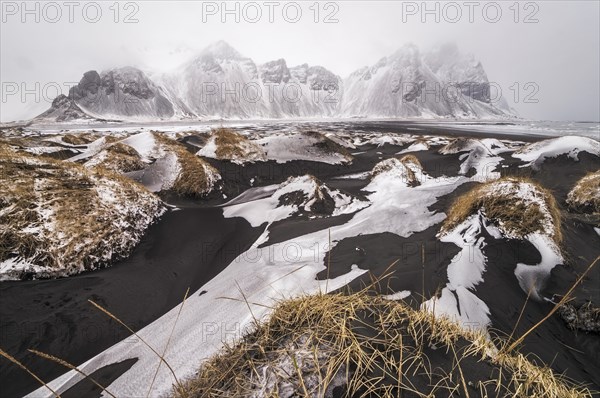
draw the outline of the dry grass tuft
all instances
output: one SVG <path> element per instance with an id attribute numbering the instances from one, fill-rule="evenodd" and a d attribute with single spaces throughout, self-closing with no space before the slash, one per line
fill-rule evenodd
<path id="1" fill-rule="evenodd" d="M 416 156 L 410 154 L 402 157 L 400 160 L 402 163 L 408 166 L 415 166 L 419 169 L 423 169 L 422 165 Z"/>
<path id="2" fill-rule="evenodd" d="M 574 187 L 569 193 L 567 199 L 567 203 L 573 210 L 600 215 L 600 170 L 595 172 L 589 173 L 578 181 Z"/>
<path id="3" fill-rule="evenodd" d="M 265 157 L 264 153 L 261 148 L 250 141 L 244 136 L 231 129 L 222 127 L 212 131 L 212 135 L 214 136 L 216 147 L 215 153 L 218 159 L 232 160 L 233 159 L 264 159 Z"/>
<path id="4" fill-rule="evenodd" d="M 3 194 L 0 200 L 0 262 L 12 259 L 27 264 L 26 269 L 38 276 L 68 275 L 99 266 L 126 255 L 139 240 L 146 228 L 164 209 L 159 199 L 134 182 L 103 168 L 88 169 L 75 163 L 58 161 L 50 158 L 19 153 L 6 146 L 0 145 L 0 190 Z M 2 269 L 3 274 L 15 273 L 14 277 L 23 277 L 21 270 Z"/>
<path id="5" fill-rule="evenodd" d="M 383 173 L 393 172 L 406 181 L 407 184 L 411 186 L 416 186 L 421 185 L 416 173 L 421 174 L 423 173 L 422 165 L 419 160 L 413 155 L 404 155 L 401 159 L 391 158 L 381 161 L 374 166 L 371 172 L 371 177 L 372 179 Z"/>
<path id="6" fill-rule="evenodd" d="M 214 397 L 330 397 L 335 388 L 337 396 L 353 397 L 446 396 L 543 397 L 551 398 L 592 397 L 590 390 L 575 386 L 546 367 L 538 367 L 520 353 L 503 353 L 481 332 L 467 330 L 445 318 L 434 318 L 430 313 L 413 309 L 401 302 L 389 301 L 378 295 L 369 295 L 365 291 L 353 294 L 310 295 L 280 302 L 267 320 L 259 324 L 236 345 L 227 347 L 203 364 L 196 376 L 184 383 L 184 389 L 177 388 L 172 395 L 179 398 Z"/>
<path id="7" fill-rule="evenodd" d="M 487 218 L 496 224 L 506 233 L 511 236 L 522 238 L 529 234 L 537 232 L 551 236 L 558 245 L 562 241 L 561 222 L 561 214 L 555 199 L 551 193 L 539 184 L 531 180 L 519 177 L 507 177 L 483 184 L 476 187 L 456 199 L 450 208 L 446 219 L 442 227 L 442 232 L 448 232 L 481 209 Z M 527 199 L 519 197 L 520 190 L 525 188 L 531 192 L 532 197 Z"/>
<path id="8" fill-rule="evenodd" d="M 174 140 L 167 137 L 163 134 L 154 132 L 154 136 L 158 143 L 163 146 L 166 150 L 176 154 L 181 170 L 172 188 L 178 194 L 188 196 L 201 197 L 206 195 L 211 192 L 216 182 L 221 178 L 219 172 L 207 162 L 201 158 L 189 152 L 184 145 Z"/>
<path id="9" fill-rule="evenodd" d="M 455 154 L 467 150 L 467 148 L 475 142 L 474 139 L 462 137 L 458 137 L 453 139 L 446 145 L 439 149 L 439 154 Z"/>
<path id="10" fill-rule="evenodd" d="M 147 164 L 143 162 L 139 153 L 133 148 L 120 142 L 116 142 L 109 145 L 102 151 L 91 161 L 86 163 L 86 166 L 100 166 L 118 173 L 125 173 L 143 169 Z"/>
<path id="11" fill-rule="evenodd" d="M 102 137 L 100 134 L 95 133 L 91 133 L 68 133 L 63 135 L 61 139 L 64 143 L 77 146 L 85 146 Z M 106 138 L 110 140 L 110 135 Z"/>
<path id="12" fill-rule="evenodd" d="M 401 163 L 406 166 L 409 179 L 410 186 L 415 186 L 420 185 L 419 179 L 417 177 L 416 173 L 423 173 L 423 168 L 420 162 L 417 157 L 411 154 L 412 155 L 407 155 L 403 156 L 400 160 Z"/>

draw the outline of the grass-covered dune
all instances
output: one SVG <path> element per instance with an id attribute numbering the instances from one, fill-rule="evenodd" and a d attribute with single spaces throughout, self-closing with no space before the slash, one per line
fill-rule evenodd
<path id="1" fill-rule="evenodd" d="M 0 145 L 0 243 L 0 279 L 64 276 L 99 267 L 128 254 L 141 238 L 148 226 L 164 212 L 165 208 L 160 199 L 135 182 L 107 169 L 99 167 L 88 168 L 78 164 L 61 161 L 17 151 L 6 145 Z"/>
<path id="2" fill-rule="evenodd" d="M 382 296 L 368 294 L 364 291 L 353 294 L 310 295 L 280 302 L 266 321 L 256 323 L 256 328 L 236 344 L 225 348 L 201 366 L 196 376 L 174 388 L 172 396 L 178 398 L 223 397 L 455 397 L 592 397 L 592 391 L 574 385 L 554 373 L 549 367 L 536 365 L 516 350 L 509 351 L 509 342 L 478 331 L 467 330 L 445 318 L 436 318 L 429 312 L 414 309 L 402 302 L 388 300 Z"/>
<path id="3" fill-rule="evenodd" d="M 216 183 L 221 177 L 218 171 L 207 162 L 201 158 L 193 154 L 186 150 L 185 146 L 175 140 L 171 139 L 160 133 L 154 132 L 153 136 L 161 150 L 165 152 L 174 154 L 177 162 L 177 167 L 178 171 L 171 189 L 178 194 L 186 196 L 200 197 L 205 196 L 212 191 Z"/>
<path id="4" fill-rule="evenodd" d="M 504 178 L 478 186 L 460 197 L 454 202 L 442 227 L 443 232 L 449 231 L 480 210 L 484 212 L 485 216 L 497 225 L 506 236 L 522 239 L 533 233 L 541 233 L 549 235 L 559 245 L 562 240 L 562 234 L 560 226 L 561 214 L 555 199 L 551 192 L 532 180 L 520 177 L 504 177 Z"/>
<path id="5" fill-rule="evenodd" d="M 591 213 L 600 216 L 600 170 L 592 173 L 589 173 L 579 180 L 568 194 L 567 201 L 568 204 L 573 210 Z"/>

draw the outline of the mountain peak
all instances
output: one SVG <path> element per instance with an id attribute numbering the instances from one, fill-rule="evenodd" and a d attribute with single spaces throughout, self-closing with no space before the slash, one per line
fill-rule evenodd
<path id="1" fill-rule="evenodd" d="M 206 56 L 211 56 L 216 59 L 242 59 L 244 58 L 239 52 L 226 42 L 222 40 L 213 43 L 207 47 L 203 50 L 202 49 L 201 55 Z"/>

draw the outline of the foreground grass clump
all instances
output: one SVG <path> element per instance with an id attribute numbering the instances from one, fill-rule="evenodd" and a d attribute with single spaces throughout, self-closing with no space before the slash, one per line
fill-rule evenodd
<path id="1" fill-rule="evenodd" d="M 8 146 L 0 145 L 0 237 L 0 278 L 11 278 L 63 276 L 98 267 L 120 257 L 126 256 L 141 237 L 147 228 L 165 209 L 158 198 L 136 183 L 102 168 L 86 168 L 80 165 L 17 152 Z"/>
<path id="2" fill-rule="evenodd" d="M 464 329 L 445 318 L 437 319 L 430 313 L 413 309 L 404 303 L 387 300 L 381 296 L 361 292 L 349 295 L 339 294 L 306 296 L 280 302 L 266 321 L 258 325 L 236 345 L 230 346 L 203 364 L 197 375 L 176 389 L 172 395 L 178 398 L 215 397 L 410 397 L 467 396 L 572 398 L 593 396 L 590 391 L 575 386 L 553 373 L 551 369 L 534 365 L 520 353 L 502 351 L 506 344 L 500 340 L 494 342 L 482 333 Z"/>
<path id="3" fill-rule="evenodd" d="M 569 193 L 567 197 L 567 203 L 573 210 L 600 215 L 600 170 L 597 171 L 592 173 L 589 173 L 578 181 L 574 187 Z"/>
<path id="4" fill-rule="evenodd" d="M 166 152 L 175 153 L 180 169 L 179 173 L 172 187 L 173 191 L 180 195 L 200 197 L 205 196 L 212 191 L 216 183 L 221 177 L 218 171 L 207 162 L 201 158 L 189 152 L 184 145 L 174 140 L 167 137 L 163 134 L 154 132 L 154 137 L 159 146 Z"/>
<path id="5" fill-rule="evenodd" d="M 553 195 L 546 189 L 534 181 L 524 178 L 506 177 L 501 179 L 480 185 L 455 200 L 442 227 L 442 232 L 450 231 L 469 217 L 481 210 L 489 220 L 496 224 L 508 237 L 523 238 L 532 233 L 538 233 L 549 235 L 558 245 L 562 240 L 560 211 Z"/>

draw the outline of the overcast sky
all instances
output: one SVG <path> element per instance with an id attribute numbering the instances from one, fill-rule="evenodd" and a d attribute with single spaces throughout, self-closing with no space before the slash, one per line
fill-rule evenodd
<path id="1" fill-rule="evenodd" d="M 52 4 L 27 2 L 28 14 L 20 1 L 2 1 L 0 78 L 2 82 L 1 121 L 31 118 L 46 109 L 60 86 L 67 93 L 68 87 L 79 80 L 86 70 L 132 65 L 150 72 L 164 71 L 177 67 L 213 41 L 224 40 L 257 63 L 285 57 L 289 66 L 305 63 L 323 66 L 344 77 L 360 67 L 373 64 L 406 43 L 413 42 L 423 50 L 440 43 L 453 40 L 463 52 L 471 53 L 482 62 L 490 80 L 498 84 L 509 103 L 526 119 L 600 121 L 600 1 L 550 1 L 518 2 L 516 8 L 512 1 L 477 2 L 470 8 L 464 1 L 427 3 L 430 14 L 423 14 L 422 2 L 392 1 L 343 1 L 329 2 L 299 1 L 293 4 L 282 2 L 227 2 L 233 13 L 224 15 L 222 2 L 163 1 L 121 2 L 116 8 L 111 1 L 94 3 L 78 2 L 70 8 L 61 1 Z"/>

